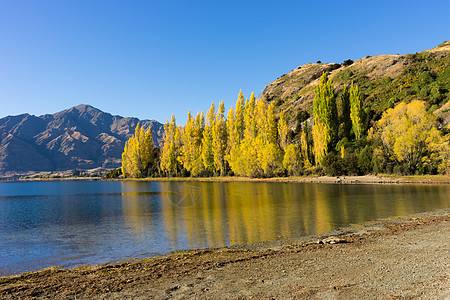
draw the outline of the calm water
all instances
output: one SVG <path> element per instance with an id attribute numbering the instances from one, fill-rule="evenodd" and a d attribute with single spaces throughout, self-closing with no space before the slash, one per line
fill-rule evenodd
<path id="1" fill-rule="evenodd" d="M 214 247 L 269 241 L 294 239 L 306 235 L 328 232 L 351 223 L 359 223 L 380 218 L 402 215 L 450 207 L 450 186 L 352 185 L 276 183 L 265 183 L 135 182 L 98 182 L 94 181 L 74 182 L 57 182 L 0 183 L 0 275 L 32 270 L 54 265 L 69 267 L 81 264 L 94 264 L 166 253 L 178 249 Z"/>

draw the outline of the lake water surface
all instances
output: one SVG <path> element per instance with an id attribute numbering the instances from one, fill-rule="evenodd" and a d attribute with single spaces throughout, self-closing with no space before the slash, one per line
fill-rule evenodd
<path id="1" fill-rule="evenodd" d="M 230 183 L 206 182 L 142 182 L 62 181 L 49 182 L 0 183 L 0 271 L 2 275 L 34 270 L 54 265 L 70 267 L 82 264 L 94 264 L 162 254 L 175 250 L 248 244 L 260 242 L 295 239 L 307 235 L 325 233 L 350 224 L 450 207 L 450 185 L 355 185 L 292 183 L 256 183 L 234 182 Z"/>

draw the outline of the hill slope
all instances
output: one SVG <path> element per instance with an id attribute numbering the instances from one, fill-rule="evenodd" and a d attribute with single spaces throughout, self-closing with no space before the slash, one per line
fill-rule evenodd
<path id="1" fill-rule="evenodd" d="M 99 167 L 119 167 L 122 149 L 126 140 L 134 132 L 135 126 L 139 123 L 152 128 L 154 139 L 158 144 L 161 139 L 164 128 L 161 123 L 151 120 L 140 120 L 136 118 L 127 118 L 119 116 L 114 116 L 88 105 L 79 105 L 54 114 L 39 116 L 25 114 L 0 118 L 0 173 L 27 171 L 48 171 L 74 169 L 87 169 Z"/>
<path id="2" fill-rule="evenodd" d="M 349 60 L 339 64 L 329 64 L 319 63 L 303 65 L 278 78 L 267 86 L 260 97 L 268 101 L 275 101 L 279 110 L 285 111 L 289 117 L 292 127 L 296 127 L 298 123 L 305 120 L 312 113 L 312 101 L 314 97 L 314 89 L 318 82 L 319 78 L 323 72 L 328 72 L 338 91 L 344 86 L 353 82 L 359 85 L 365 98 L 364 103 L 369 123 L 379 118 L 384 111 L 399 101 L 417 99 L 427 101 L 431 109 L 441 116 L 444 123 L 448 124 L 449 118 L 448 109 L 439 109 L 449 101 L 450 97 L 450 42 L 447 41 L 435 48 L 414 54 L 400 55 L 390 55 L 368 56 L 354 62 Z"/>

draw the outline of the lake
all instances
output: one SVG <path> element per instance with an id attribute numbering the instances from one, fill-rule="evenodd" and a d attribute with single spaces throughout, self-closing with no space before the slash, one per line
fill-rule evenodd
<path id="1" fill-rule="evenodd" d="M 4 275 L 39 269 L 50 266 L 72 267 L 82 264 L 97 264 L 137 257 L 143 257 L 164 254 L 175 250 L 238 245 L 284 240 L 294 240 L 308 235 L 327 233 L 347 225 L 394 216 L 400 216 L 450 207 L 450 185 L 353 185 L 298 183 L 212 182 L 66 181 L 32 182 L 0 183 L 0 274 Z"/>

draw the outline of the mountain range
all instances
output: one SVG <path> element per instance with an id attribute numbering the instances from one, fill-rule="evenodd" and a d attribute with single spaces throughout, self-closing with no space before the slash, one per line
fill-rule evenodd
<path id="1" fill-rule="evenodd" d="M 118 116 L 109 114 L 89 105 L 82 104 L 56 113 L 37 116 L 26 114 L 15 116 L 8 116 L 0 119 L 0 173 L 36 171 L 51 171 L 75 169 L 112 168 L 120 166 L 121 156 L 125 141 L 134 133 L 135 128 L 138 123 L 147 128 L 151 126 L 155 143 L 158 145 L 161 140 L 163 132 L 163 124 L 153 120 L 140 120 L 136 118 Z"/>

